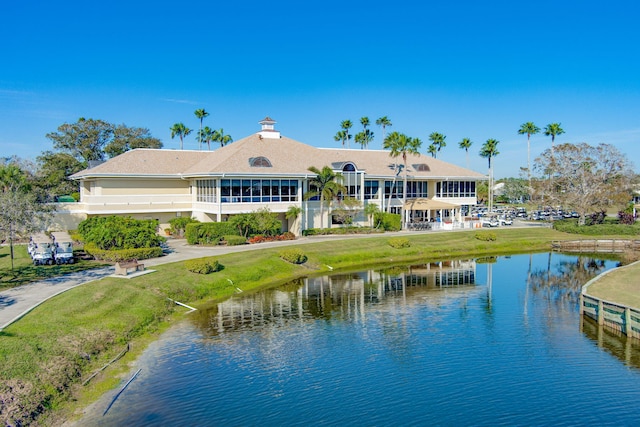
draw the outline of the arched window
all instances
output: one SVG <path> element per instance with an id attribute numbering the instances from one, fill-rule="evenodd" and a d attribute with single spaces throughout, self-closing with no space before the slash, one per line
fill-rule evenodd
<path id="1" fill-rule="evenodd" d="M 355 168 L 354 164 L 350 163 L 348 163 L 344 165 L 342 169 L 343 172 L 356 172 L 356 168 Z"/>
<path id="2" fill-rule="evenodd" d="M 252 158 L 249 159 L 249 163 L 251 167 L 272 167 L 272 166 L 271 162 L 265 157 L 261 156 L 260 157 Z"/>
<path id="3" fill-rule="evenodd" d="M 415 171 L 422 171 L 422 172 L 430 170 L 427 164 L 422 163 L 420 164 L 413 164 Z"/>

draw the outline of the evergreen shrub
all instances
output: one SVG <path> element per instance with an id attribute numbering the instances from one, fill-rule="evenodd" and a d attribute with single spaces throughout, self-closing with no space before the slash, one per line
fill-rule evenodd
<path id="1" fill-rule="evenodd" d="M 185 261 L 185 266 L 188 271 L 199 274 L 209 274 L 217 271 L 220 267 L 218 260 L 195 259 Z"/>
<path id="2" fill-rule="evenodd" d="M 185 232 L 185 237 L 190 245 L 200 244 L 217 244 L 224 236 L 237 235 L 239 234 L 236 228 L 228 222 L 213 222 L 201 223 L 190 223 L 186 225 Z"/>
<path id="3" fill-rule="evenodd" d="M 290 263 L 297 264 L 304 264 L 307 260 L 307 256 L 299 249 L 294 248 L 292 249 L 285 249 L 279 253 L 280 258 Z"/>

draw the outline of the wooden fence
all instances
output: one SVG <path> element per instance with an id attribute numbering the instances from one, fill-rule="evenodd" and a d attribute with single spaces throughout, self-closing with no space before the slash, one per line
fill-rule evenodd
<path id="1" fill-rule="evenodd" d="M 557 240 L 552 242 L 552 249 L 569 252 L 622 252 L 626 250 L 640 250 L 640 240 L 612 239 L 605 239 L 601 240 L 593 239 L 588 240 L 581 240 L 561 241 Z"/>
<path id="2" fill-rule="evenodd" d="M 580 310 L 580 314 L 592 318 L 600 325 L 622 333 L 629 337 L 640 338 L 640 311 L 639 309 L 608 301 L 592 296 L 587 293 L 589 286 L 605 274 L 615 270 L 610 270 L 589 281 L 589 282 L 582 287 L 579 304 Z"/>

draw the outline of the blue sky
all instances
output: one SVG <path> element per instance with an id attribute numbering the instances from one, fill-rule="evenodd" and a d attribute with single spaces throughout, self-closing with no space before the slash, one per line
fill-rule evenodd
<path id="1" fill-rule="evenodd" d="M 447 145 L 437 157 L 466 167 L 465 154 L 457 145 L 464 136 L 472 139 L 470 168 L 486 173 L 487 161 L 477 155 L 481 146 L 489 137 L 500 140 L 494 164 L 496 178 L 517 176 L 526 163 L 526 137 L 516 133 L 522 123 L 532 121 L 540 127 L 559 121 L 566 132 L 556 142 L 612 143 L 640 169 L 640 33 L 637 28 L 640 5 L 637 1 L 455 1 L 295 1 L 177 2 L 159 1 L 59 2 L 28 0 L 2 3 L 0 86 L 0 155 L 33 158 L 53 146 L 45 135 L 64 123 L 72 123 L 83 117 L 147 128 L 170 149 L 178 149 L 180 140 L 170 138 L 170 126 L 179 121 L 196 130 L 199 125 L 193 110 L 204 107 L 210 114 L 204 124 L 240 139 L 259 130 L 258 121 L 268 115 L 278 121 L 276 127 L 285 136 L 319 147 L 339 146 L 333 139 L 343 119 L 353 120 L 352 134 L 360 130 L 359 118 L 389 116 L 395 130 L 422 139 L 425 153 L 430 132 L 445 133 Z M 551 144 L 543 134 L 532 136 L 532 159 Z M 370 148 L 381 148 L 381 129 L 373 125 L 376 138 Z M 185 141 L 185 148 L 198 149 L 194 131 Z"/>

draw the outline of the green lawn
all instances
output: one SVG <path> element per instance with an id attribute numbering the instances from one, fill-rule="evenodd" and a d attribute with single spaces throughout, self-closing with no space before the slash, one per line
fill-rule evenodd
<path id="1" fill-rule="evenodd" d="M 71 410 L 85 405 L 106 389 L 114 387 L 129 363 L 157 333 L 169 324 L 173 316 L 179 316 L 186 310 L 169 302 L 168 298 L 199 307 L 227 298 L 239 288 L 246 292 L 283 283 L 294 278 L 340 270 L 351 270 L 378 265 L 426 262 L 434 260 L 507 254 L 549 250 L 551 240 L 572 239 L 576 237 L 546 228 L 537 227 L 441 233 L 411 234 L 402 235 L 411 242 L 409 247 L 397 249 L 389 245 L 390 235 L 296 245 L 309 259 L 304 265 L 293 265 L 279 258 L 279 248 L 267 248 L 246 253 L 236 253 L 215 257 L 222 267 L 220 271 L 206 275 L 188 272 L 183 262 L 156 266 L 156 272 L 128 280 L 107 278 L 75 288 L 52 299 L 0 332 L 0 401 L 6 402 L 7 411 L 0 411 L 0 424 L 28 423 L 41 412 L 68 417 Z M 81 382 L 132 342 L 134 351 L 91 382 L 89 387 L 80 386 Z M 7 277 L 7 249 L 3 247 L 0 253 L 0 272 Z M 20 272 L 29 272 L 32 267 L 25 260 L 26 250 L 21 249 Z M 496 241 L 475 238 L 492 234 Z M 43 273 L 36 269 L 30 277 L 38 277 Z M 57 267 L 41 267 L 52 271 Z M 56 423 L 48 419 L 45 423 Z"/>

